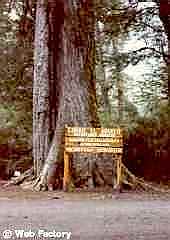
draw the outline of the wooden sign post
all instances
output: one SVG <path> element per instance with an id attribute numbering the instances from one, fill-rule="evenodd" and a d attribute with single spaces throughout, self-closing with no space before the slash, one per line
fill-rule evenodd
<path id="1" fill-rule="evenodd" d="M 64 172 L 63 187 L 65 191 L 67 191 L 70 181 L 70 174 L 69 153 L 79 152 L 82 153 L 109 153 L 116 154 L 117 156 L 117 162 L 116 166 L 117 170 L 116 169 L 117 175 L 117 184 L 116 182 L 117 187 L 120 187 L 121 183 L 121 165 L 123 149 L 123 139 L 122 130 L 119 128 L 91 128 L 71 127 L 66 127 L 65 130 L 65 138 L 64 161 Z"/>
<path id="2" fill-rule="evenodd" d="M 63 187 L 65 192 L 66 190 L 67 192 L 70 181 L 70 168 L 69 159 L 69 155 L 65 150 L 64 152 L 64 172 Z"/>

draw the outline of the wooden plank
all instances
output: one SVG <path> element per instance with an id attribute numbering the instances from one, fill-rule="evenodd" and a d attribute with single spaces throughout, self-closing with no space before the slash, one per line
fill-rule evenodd
<path id="1" fill-rule="evenodd" d="M 66 135 L 65 140 L 65 146 L 68 147 L 123 147 L 123 138 L 98 138 L 100 137 L 96 138 L 78 137 L 67 137 Z"/>
<path id="2" fill-rule="evenodd" d="M 121 190 L 121 186 L 122 176 L 122 166 L 121 162 L 122 160 L 122 156 L 118 156 L 117 163 L 117 183 L 116 188 L 119 190 Z"/>
<path id="3" fill-rule="evenodd" d="M 94 143 L 88 142 L 76 142 L 78 143 L 74 142 L 70 142 L 72 143 L 66 143 L 66 145 L 64 146 L 69 147 L 109 147 L 113 148 L 111 147 L 115 148 L 118 147 L 122 147 L 122 144 L 120 143 L 98 143 L 92 142 Z"/>
<path id="4" fill-rule="evenodd" d="M 117 143 L 119 142 L 123 143 L 123 139 L 122 137 L 118 137 L 114 138 L 113 137 L 109 138 L 105 137 L 107 138 L 93 137 L 77 137 L 67 136 L 65 137 L 65 141 L 66 143 L 73 142 L 89 142 L 104 143 Z"/>
<path id="5" fill-rule="evenodd" d="M 122 130 L 119 128 L 88 128 L 72 127 L 66 127 L 65 134 L 67 136 L 71 136 L 88 137 L 111 137 L 122 136 Z"/>
<path id="6" fill-rule="evenodd" d="M 79 152 L 94 153 L 105 153 L 103 152 L 108 153 L 122 153 L 123 151 L 123 149 L 122 148 L 118 148 L 104 147 L 67 147 L 66 145 L 65 150 L 67 152 Z"/>

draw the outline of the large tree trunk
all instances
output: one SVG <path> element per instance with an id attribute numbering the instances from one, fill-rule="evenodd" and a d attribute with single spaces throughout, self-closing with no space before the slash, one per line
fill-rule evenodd
<path id="1" fill-rule="evenodd" d="M 48 35 L 49 35 L 47 19 L 47 5 L 45 4 L 45 0 L 37 0 L 36 23 L 35 33 L 34 56 L 34 72 L 33 95 L 33 148 L 34 168 L 34 172 L 35 176 L 38 176 L 45 160 L 48 154 L 49 146 L 49 80 L 48 82 L 49 74 L 48 57 L 49 53 L 48 44 Z"/>
<path id="2" fill-rule="evenodd" d="M 53 109 L 55 113 L 55 131 L 54 131 L 50 147 L 40 176 L 40 180 L 38 183 L 38 187 L 47 186 L 47 177 L 50 169 L 54 162 L 63 160 L 63 143 L 62 145 L 64 131 L 64 127 L 66 124 L 70 126 L 99 126 L 99 121 L 97 115 L 97 107 L 95 87 L 95 74 L 94 70 L 95 58 L 94 28 L 95 24 L 94 13 L 93 11 L 94 7 L 91 0 L 81 1 L 84 3 L 77 2 L 74 6 L 68 1 L 62 1 L 58 4 L 51 0 L 48 10 L 49 12 L 49 16 L 57 16 L 59 27 L 56 23 L 57 32 L 60 37 L 60 48 L 55 49 L 51 47 L 51 55 L 57 52 L 57 59 L 51 56 L 50 63 L 46 68 L 47 70 L 50 64 L 50 73 L 53 74 L 52 80 L 53 86 L 58 94 L 57 98 L 54 96 L 52 101 L 50 103 L 50 109 L 53 102 Z M 41 145 L 38 137 L 37 139 L 36 137 L 34 146 Z M 54 44 L 59 44 L 58 39 L 53 40 Z M 42 130 L 37 134 L 42 135 Z M 54 83 L 56 77 L 58 83 Z M 35 127 L 38 120 L 36 119 Z M 51 35 L 49 39 L 53 39 Z M 62 14 L 56 15 L 59 13 L 64 13 Z M 47 128 L 49 129 L 50 123 Z"/>

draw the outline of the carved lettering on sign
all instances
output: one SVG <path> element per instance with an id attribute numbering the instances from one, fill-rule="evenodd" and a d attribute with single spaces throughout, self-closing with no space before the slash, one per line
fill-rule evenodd
<path id="1" fill-rule="evenodd" d="M 105 128 L 88 128 L 72 127 L 68 127 L 66 128 L 65 137 L 65 147 L 66 151 L 71 152 L 87 152 L 100 153 L 98 152 L 122 153 L 123 141 L 122 132 L 120 128 L 111 129 Z"/>
<path id="2" fill-rule="evenodd" d="M 122 153 L 122 148 L 112 148 L 106 147 L 108 148 L 104 147 L 106 148 L 102 147 L 67 147 L 65 148 L 66 152 L 79 152 L 94 153 Z"/>
<path id="3" fill-rule="evenodd" d="M 88 137 L 116 137 L 121 136 L 121 129 L 119 128 L 112 129 L 104 128 L 85 128 L 73 127 L 75 128 L 71 127 L 67 127 L 69 128 L 66 128 L 66 135 L 71 136 Z"/>
<path id="4" fill-rule="evenodd" d="M 102 143 L 108 142 L 113 143 L 111 142 L 119 143 L 117 142 L 122 142 L 122 138 L 120 137 L 113 138 L 109 138 L 105 137 L 107 138 L 103 138 L 95 137 L 97 138 L 91 137 L 67 137 L 66 135 L 66 142 L 94 142 L 98 143 L 97 142 L 101 143 L 104 142 Z"/>

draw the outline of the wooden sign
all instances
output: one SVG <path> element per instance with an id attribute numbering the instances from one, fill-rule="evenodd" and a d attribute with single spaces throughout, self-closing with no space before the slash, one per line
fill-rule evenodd
<path id="1" fill-rule="evenodd" d="M 68 152 L 79 152 L 104 153 L 102 152 L 111 153 L 122 153 L 123 141 L 122 133 L 120 128 L 115 128 L 111 129 L 107 128 L 89 128 L 71 127 L 67 127 L 65 133 L 65 150 Z"/>
<path id="2" fill-rule="evenodd" d="M 112 137 L 121 136 L 122 134 L 122 132 L 120 128 L 96 128 L 74 127 L 66 127 L 66 131 L 65 134 L 69 136 L 73 136 L 92 137 Z"/>
<path id="3" fill-rule="evenodd" d="M 66 127 L 65 130 L 65 141 L 64 162 L 64 183 L 63 181 L 64 190 L 67 190 L 70 181 L 69 168 L 69 158 L 68 153 L 72 152 L 89 153 L 110 153 L 122 155 L 123 149 L 123 137 L 122 130 L 119 128 L 96 128 Z M 121 173 L 121 163 L 119 159 L 117 162 L 117 185 L 120 185 Z M 119 158 L 120 160 L 120 155 Z"/>

